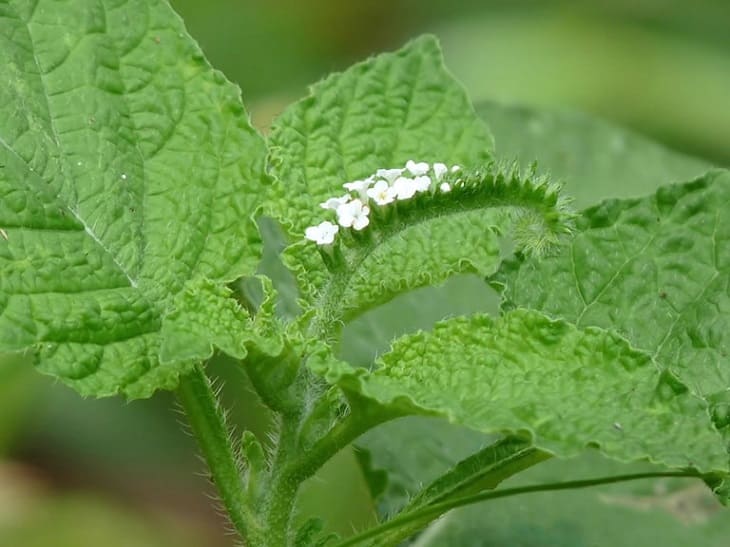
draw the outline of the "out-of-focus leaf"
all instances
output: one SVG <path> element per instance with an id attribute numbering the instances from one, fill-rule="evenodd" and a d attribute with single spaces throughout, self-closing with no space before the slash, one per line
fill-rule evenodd
<path id="1" fill-rule="evenodd" d="M 655 479 L 570 491 L 537 493 L 494 501 L 452 511 L 433 524 L 410 544 L 415 547 L 502 547 L 506 545 L 518 547 L 614 547 L 618 545 L 661 545 L 665 547 L 725 547 L 730 529 L 730 522 L 724 510 L 701 481 L 694 479 Z M 576 460 L 545 462 L 504 483 L 508 487 L 646 471 L 648 465 L 616 466 L 593 454 Z"/>
<path id="2" fill-rule="evenodd" d="M 671 150 L 640 135 L 589 115 L 567 110 L 554 110 L 505 105 L 492 102 L 483 102 L 476 105 L 477 111 L 488 124 L 495 138 L 496 156 L 502 159 L 516 160 L 521 166 L 526 167 L 537 161 L 538 172 L 545 172 L 564 184 L 564 194 L 573 199 L 576 207 L 591 205 L 605 198 L 636 197 L 652 193 L 660 186 L 692 179 L 712 168 L 710 163 Z"/>
<path id="3" fill-rule="evenodd" d="M 20 433 L 25 426 L 25 418 L 35 403 L 35 399 L 42 383 L 41 378 L 26 363 L 27 359 L 21 355 L 15 354 L 4 355 L 0 353 L 0 458 L 10 448 L 15 437 Z"/>

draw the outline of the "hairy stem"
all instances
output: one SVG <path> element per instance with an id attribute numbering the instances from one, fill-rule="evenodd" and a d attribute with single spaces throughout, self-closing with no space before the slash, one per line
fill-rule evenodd
<path id="1" fill-rule="evenodd" d="M 268 545 L 272 547 L 285 547 L 289 542 L 291 520 L 300 483 L 297 477 L 291 472 L 289 462 L 296 453 L 296 430 L 297 422 L 288 417 L 284 417 L 280 425 L 276 443 L 276 450 L 270 471 L 269 471 L 262 519 Z"/>
<path id="2" fill-rule="evenodd" d="M 252 544 L 257 544 L 255 540 L 259 535 L 245 497 L 240 470 L 240 463 L 235 454 L 227 427 L 225 417 L 209 380 L 200 365 L 196 365 L 191 373 L 180 380 L 177 396 L 184 410 L 192 430 L 209 468 L 212 480 L 218 490 L 223 505 L 233 525 L 242 538 Z"/>
<path id="3" fill-rule="evenodd" d="M 529 493 L 583 488 L 605 484 L 650 478 L 671 477 L 702 477 L 698 473 L 691 471 L 683 471 L 679 472 L 653 472 L 630 474 L 582 480 L 542 484 L 484 492 L 430 505 L 416 511 L 402 515 L 347 539 L 335 545 L 334 547 L 347 547 L 357 545 L 364 541 L 377 538 L 388 532 L 402 528 L 419 521 L 426 523 L 431 521 L 448 511 L 452 509 L 484 501 Z"/>
<path id="4" fill-rule="evenodd" d="M 320 439 L 311 446 L 304 448 L 299 443 L 299 435 L 300 419 L 284 417 L 280 427 L 277 443 L 277 448 L 269 477 L 268 490 L 263 520 L 267 545 L 276 546 L 285 546 L 291 536 L 290 528 L 297 494 L 302 483 L 313 475 L 337 453 L 366 431 L 381 423 L 397 417 L 396 413 L 383 411 L 371 405 L 362 405 L 355 396 L 350 402 L 353 406 L 350 414 L 336 424 Z"/>

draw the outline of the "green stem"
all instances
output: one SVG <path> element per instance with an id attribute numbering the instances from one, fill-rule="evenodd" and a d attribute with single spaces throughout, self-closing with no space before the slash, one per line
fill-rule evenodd
<path id="1" fill-rule="evenodd" d="M 253 539 L 257 534 L 245 497 L 240 468 L 240 463 L 231 444 L 224 414 L 208 379 L 200 365 L 196 365 L 192 372 L 181 379 L 177 394 L 188 419 L 191 428 L 210 470 L 212 480 L 217 488 L 224 507 L 233 525 L 242 538 L 254 544 Z"/>
<path id="2" fill-rule="evenodd" d="M 347 547 L 356 545 L 364 541 L 378 537 L 389 531 L 397 529 L 417 521 L 424 521 L 429 522 L 451 509 L 489 500 L 529 493 L 583 488 L 605 484 L 650 478 L 669 477 L 702 477 L 698 473 L 689 471 L 681 472 L 653 472 L 630 474 L 591 479 L 534 485 L 480 493 L 430 505 L 411 513 L 407 513 L 349 538 L 335 545 L 334 547 Z"/>
<path id="3" fill-rule="evenodd" d="M 268 545 L 277 546 L 285 546 L 290 536 L 291 519 L 297 494 L 302 483 L 313 475 L 338 452 L 366 431 L 381 423 L 397 417 L 397 413 L 372 410 L 359 404 L 356 397 L 350 401 L 354 407 L 351 414 L 332 428 L 326 435 L 307 449 L 301 449 L 297 443 L 300 422 L 284 416 L 277 442 L 277 450 L 270 473 L 270 478 L 264 523 Z"/>
<path id="4" fill-rule="evenodd" d="M 300 482 L 291 472 L 289 462 L 295 452 L 296 446 L 297 421 L 285 416 L 282 419 L 276 444 L 277 448 L 269 474 L 269 479 L 262 518 L 267 544 L 273 547 L 285 547 L 289 542 L 291 519 Z"/>

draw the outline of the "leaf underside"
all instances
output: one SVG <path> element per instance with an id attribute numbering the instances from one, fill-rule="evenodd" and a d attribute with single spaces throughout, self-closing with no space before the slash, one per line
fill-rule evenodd
<path id="1" fill-rule="evenodd" d="M 565 194 L 571 198 L 575 207 L 581 208 L 596 204 L 602 199 L 624 197 L 641 197 L 654 192 L 661 185 L 691 180 L 707 172 L 711 167 L 710 163 L 668 149 L 636 133 L 583 113 L 566 110 L 535 109 L 517 105 L 503 105 L 491 102 L 483 102 L 475 105 L 478 114 L 486 121 L 495 139 L 495 155 L 502 160 L 516 160 L 524 169 L 536 162 L 540 173 L 545 173 L 563 184 Z"/>
<path id="2" fill-rule="evenodd" d="M 725 544 L 730 525 L 720 505 L 698 479 L 659 479 L 632 482 L 572 491 L 545 492 L 488 502 L 451 511 L 422 532 L 413 543 L 426 547 L 467 545 L 476 540 L 484 546 L 523 545 L 543 547 L 594 545 L 598 547 L 649 543 L 659 541 L 668 546 L 706 545 L 719 547 Z M 378 503 L 378 514 L 384 519 L 405 503 L 406 498 L 478 447 L 478 435 L 465 436 L 452 428 L 445 430 L 442 424 L 421 418 L 407 418 L 402 421 L 390 423 L 369 433 L 365 440 L 369 448 L 365 467 L 371 490 Z M 605 459 L 593 451 L 575 459 L 565 460 L 553 459 L 523 472 L 504 483 L 504 488 L 576 479 L 585 479 L 629 473 L 649 472 L 659 470 L 645 463 L 621 464 Z M 423 447 L 422 451 L 403 450 L 407 445 Z M 424 441 L 433 431 L 440 439 Z M 383 476 L 387 469 L 387 488 L 383 488 Z M 402 441 L 403 445 L 394 445 L 393 438 Z"/>
<path id="3" fill-rule="evenodd" d="M 172 388 L 193 359 L 206 358 L 212 351 L 209 327 L 194 313 L 186 318 L 186 295 L 252 273 L 260 256 L 260 241 L 252 216 L 261 192 L 265 145 L 249 123 L 236 87 L 211 68 L 169 4 L 152 0 L 52 2 L 48 0 L 18 1 L 0 3 L 0 133 L 0 224 L 8 238 L 0 239 L 0 351 L 34 350 L 39 370 L 58 376 L 83 394 L 101 396 L 122 393 L 129 397 L 144 397 L 161 388 Z M 208 310 L 231 310 L 223 316 L 243 318 L 224 290 L 206 290 Z"/>

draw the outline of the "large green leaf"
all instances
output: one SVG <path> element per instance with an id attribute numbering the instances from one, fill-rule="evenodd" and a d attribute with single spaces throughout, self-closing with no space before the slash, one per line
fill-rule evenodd
<path id="1" fill-rule="evenodd" d="M 330 197 L 342 195 L 342 183 L 368 176 L 380 168 L 402 167 L 408 160 L 479 166 L 491 159 L 492 141 L 486 127 L 476 115 L 463 89 L 444 68 L 440 48 L 434 37 L 426 36 L 412 41 L 397 52 L 383 54 L 353 66 L 312 86 L 310 96 L 290 106 L 273 124 L 270 139 L 272 171 L 277 180 L 271 189 L 271 212 L 300 236 L 305 227 L 318 221 L 322 213 L 317 205 Z"/>
<path id="2" fill-rule="evenodd" d="M 150 0 L 53 2 L 13 0 L 0 5 L 0 82 L 0 223 L 4 236 L 0 241 L 0 351 L 16 351 L 33 347 L 41 370 L 58 376 L 84 394 L 101 396 L 121 392 L 130 397 L 147 396 L 157 388 L 172 388 L 189 360 L 207 357 L 211 352 L 210 323 L 216 315 L 187 314 L 188 295 L 252 272 L 260 254 L 260 241 L 252 216 L 261 197 L 265 145 L 250 125 L 236 88 L 210 67 L 168 3 Z M 206 290 L 206 311 L 226 310 L 223 315 L 241 317 L 224 290 Z M 245 328 L 244 322 L 226 327 Z"/>
<path id="3" fill-rule="evenodd" d="M 552 321 L 535 311 L 516 310 L 495 321 L 485 314 L 442 321 L 429 333 L 421 332 L 401 338 L 377 362 L 373 372 L 330 359 L 312 359 L 309 364 L 332 383 L 403 413 L 446 416 L 450 421 L 487 433 L 512 433 L 531 438 L 535 446 L 562 457 L 573 457 L 589 446 L 598 446 L 605 454 L 622 461 L 647 459 L 676 468 L 694 467 L 703 471 L 726 471 L 729 465 L 723 440 L 712 425 L 706 405 L 670 374 L 659 373 L 651 357 L 634 349 L 617 335 L 597 328 L 580 329 L 561 321 Z"/>
<path id="4" fill-rule="evenodd" d="M 413 41 L 397 52 L 381 55 L 333 76 L 312 87 L 310 96 L 287 109 L 274 123 L 270 140 L 270 163 L 275 180 L 271 188 L 268 212 L 282 223 L 295 238 L 301 238 L 306 227 L 334 215 L 319 208 L 320 203 L 343 194 L 343 183 L 367 177 L 381 168 L 400 168 L 409 160 L 455 164 L 476 168 L 486 167 L 491 159 L 491 138 L 485 126 L 475 113 L 464 91 L 445 69 L 437 42 L 430 36 Z M 347 308 L 360 309 L 386 301 L 399 292 L 430 283 L 438 284 L 451 274 L 467 271 L 485 275 L 497 265 L 499 254 L 493 229 L 496 219 L 470 207 L 457 219 L 430 215 L 427 223 L 409 227 L 399 217 L 405 204 L 401 202 L 381 209 L 374 204 L 370 230 L 378 219 L 401 225 L 394 236 L 370 246 L 366 261 L 357 260 L 360 271 L 353 275 L 351 290 L 341 296 L 348 300 Z M 298 242 L 285 254 L 285 262 L 296 272 L 302 297 L 312 305 L 330 278 L 314 244 Z M 460 244 L 454 244 L 456 234 Z"/>
<path id="5" fill-rule="evenodd" d="M 506 307 L 518 306 L 539 309 L 550 315 L 563 318 L 581 327 L 594 326 L 615 330 L 637 347 L 651 354 L 661 367 L 676 374 L 697 394 L 714 401 L 718 427 L 728 424 L 727 392 L 730 387 L 730 234 L 730 172 L 715 171 L 690 183 L 662 188 L 653 196 L 639 200 L 609 201 L 585 211 L 578 224 L 578 235 L 558 255 L 539 261 L 528 260 L 520 266 L 516 263 L 503 272 Z"/>

